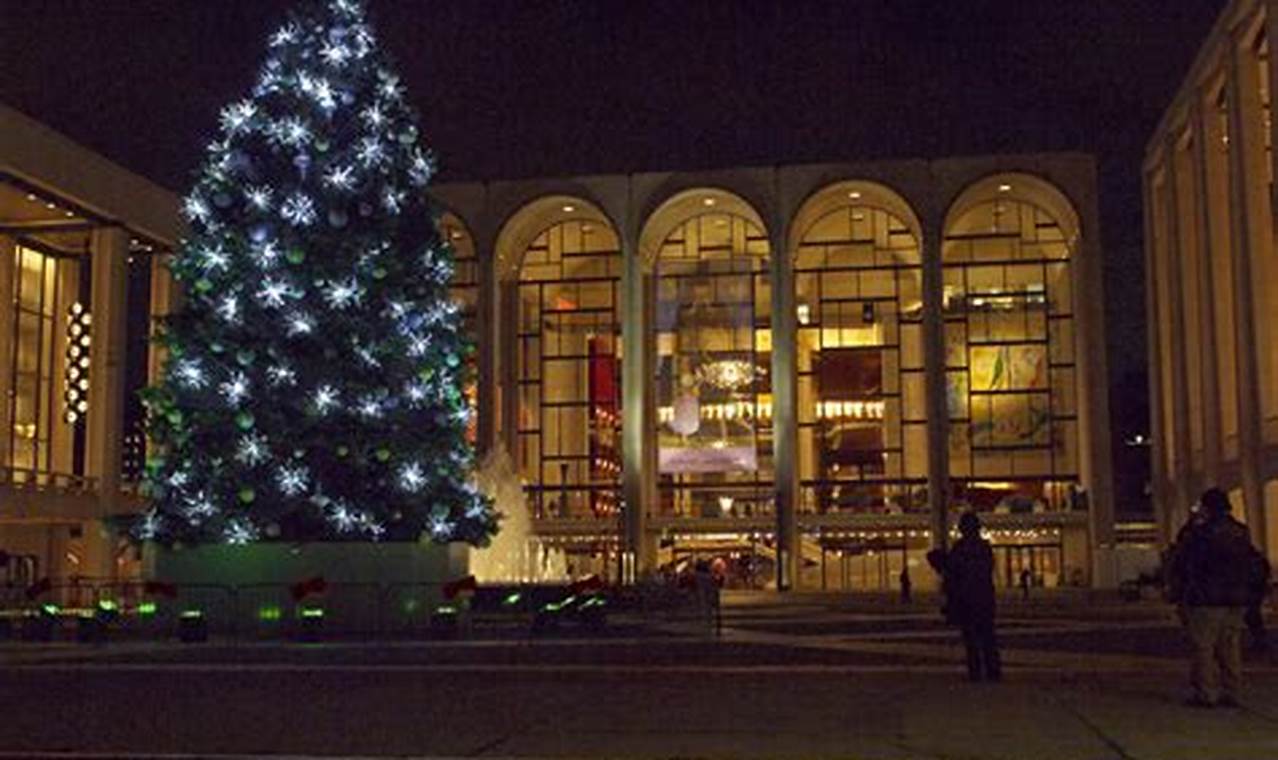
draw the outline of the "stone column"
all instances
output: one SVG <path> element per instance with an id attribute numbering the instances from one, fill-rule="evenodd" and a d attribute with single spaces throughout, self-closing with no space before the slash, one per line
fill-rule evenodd
<path id="1" fill-rule="evenodd" d="M 1169 511 L 1175 531 L 1183 523 L 1196 496 L 1189 485 L 1192 475 L 1192 447 L 1189 438 L 1189 414 L 1188 377 L 1185 342 L 1184 289 L 1183 282 L 1185 257 L 1180 233 L 1179 196 L 1175 166 L 1175 138 L 1167 134 L 1164 143 L 1164 179 L 1166 190 L 1167 225 L 1166 234 L 1166 270 L 1169 298 L 1168 307 L 1171 321 L 1170 362 L 1172 374 L 1172 390 L 1173 466 L 1170 473 L 1172 506 Z"/>
<path id="2" fill-rule="evenodd" d="M 929 209 L 924 219 L 921 237 L 923 302 L 922 328 L 926 394 L 927 440 L 927 474 L 931 543 L 934 548 L 944 549 L 948 542 L 948 521 L 950 486 L 949 473 L 949 414 L 947 396 L 946 354 L 944 324 L 944 280 L 942 254 L 944 223 L 939 210 Z"/>
<path id="3" fill-rule="evenodd" d="M 1204 480 L 1211 485 L 1218 484 L 1221 476 L 1222 432 L 1219 410 L 1219 364 L 1216 339 L 1214 269 L 1212 265 L 1213 225 L 1225 224 L 1227 220 L 1213 220 L 1208 199 L 1210 185 L 1209 180 L 1207 151 L 1208 133 L 1203 106 L 1203 98 L 1200 94 L 1194 100 L 1191 112 L 1193 174 L 1195 183 L 1195 203 L 1199 265 L 1194 275 L 1198 289 L 1200 306 L 1201 394 L 1199 410 L 1203 421 L 1203 438 L 1204 444 L 1202 469 Z"/>
<path id="4" fill-rule="evenodd" d="M 649 363 L 646 318 L 647 290 L 645 286 L 645 263 L 639 250 L 637 233 L 628 229 L 623 232 L 621 243 L 623 264 L 621 283 L 622 335 L 622 445 L 623 468 L 622 583 L 632 583 L 651 569 L 655 561 L 655 553 L 646 538 L 646 528 L 648 504 L 645 481 L 656 476 L 648 466 L 647 445 L 650 435 L 646 411 L 650 381 L 647 376 Z"/>
<path id="5" fill-rule="evenodd" d="M 497 285 L 496 294 L 499 300 L 497 313 L 500 320 L 495 333 L 499 338 L 498 343 L 499 359 L 497 369 L 500 374 L 501 403 L 500 416 L 500 438 L 511 458 L 518 473 L 520 469 L 519 428 L 520 391 L 519 384 L 519 303 L 518 282 L 514 279 L 502 279 Z"/>
<path id="6" fill-rule="evenodd" d="M 1256 295 L 1267 283 L 1256 283 L 1255 252 L 1263 249 L 1262 216 L 1269 200 L 1264 193 L 1266 178 L 1264 173 L 1262 125 L 1258 89 L 1258 71 L 1250 59 L 1250 52 L 1235 35 L 1226 64 L 1226 87 L 1228 108 L 1231 229 L 1231 247 L 1235 292 L 1236 350 L 1240 472 L 1245 514 L 1253 542 L 1264 551 L 1267 536 L 1265 526 L 1263 482 L 1261 478 L 1261 426 L 1259 334 L 1257 327 Z"/>
<path id="7" fill-rule="evenodd" d="M 51 340 L 51 373 L 53 381 L 53 413 L 50 420 L 50 470 L 55 473 L 69 474 L 74 472 L 74 448 L 75 426 L 66 421 L 67 405 L 64 394 L 66 389 L 68 312 L 72 304 L 79 300 L 81 268 L 88 259 L 81 258 L 77 260 L 66 259 L 58 262 L 56 294 L 53 309 L 53 324 Z M 93 371 L 91 357 L 90 378 Z"/>
<path id="8" fill-rule="evenodd" d="M 1157 202 L 1150 171 L 1145 170 L 1142 177 L 1144 205 L 1144 253 L 1146 276 L 1146 323 L 1148 327 L 1148 387 L 1150 411 L 1151 463 L 1150 482 L 1160 544 L 1170 544 L 1180 526 L 1175 525 L 1170 503 L 1171 495 L 1166 486 L 1167 477 L 1165 427 L 1162 368 L 1162 349 L 1158 316 L 1160 308 L 1157 281 L 1165 264 L 1159 260 L 1157 253 L 1154 206 Z"/>
<path id="9" fill-rule="evenodd" d="M 478 391 L 477 410 L 477 452 L 482 458 L 496 443 L 497 388 L 496 383 L 496 349 L 500 342 L 498 338 L 498 311 L 497 284 L 495 274 L 495 252 L 491 250 L 479 250 L 479 241 L 475 240 L 477 249 L 479 286 L 476 321 L 475 349 L 477 353 L 476 362 Z"/>
<path id="10" fill-rule="evenodd" d="M 168 266 L 169 258 L 156 255 L 150 257 L 151 265 L 150 316 L 149 324 L 152 341 L 148 359 L 148 381 L 152 384 L 157 383 L 167 359 L 167 350 L 154 342 L 162 320 L 180 309 L 181 291 L 173 279 Z"/>
<path id="11" fill-rule="evenodd" d="M 0 467 L 10 467 L 12 453 L 10 447 L 13 427 L 12 423 L 13 403 L 13 374 L 15 357 L 14 332 L 14 287 L 16 244 L 12 237 L 0 235 L 0 309 L 6 310 L 0 324 L 7 325 L 6 329 L 0 329 Z"/>
<path id="12" fill-rule="evenodd" d="M 798 584 L 800 541 L 797 524 L 797 507 L 799 499 L 797 400 L 797 325 L 792 258 L 787 246 L 784 225 L 778 221 L 770 235 L 769 265 L 771 302 L 771 381 L 773 406 L 772 419 L 775 512 L 777 533 L 777 588 L 782 591 L 796 588 Z"/>
<path id="13" fill-rule="evenodd" d="M 122 441 L 123 437 L 124 376 L 126 355 L 127 259 L 129 252 L 129 236 L 123 228 L 114 226 L 95 229 L 91 237 L 92 282 L 91 289 L 92 336 L 88 422 L 86 441 L 87 474 L 98 479 L 100 509 L 103 516 L 113 512 L 120 495 Z"/>

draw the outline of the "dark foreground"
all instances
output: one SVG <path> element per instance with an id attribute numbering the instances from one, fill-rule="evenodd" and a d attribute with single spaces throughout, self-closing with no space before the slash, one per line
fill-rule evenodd
<path id="1" fill-rule="evenodd" d="M 0 679 L 0 757 L 210 756 L 615 757 L 674 758 L 747 757 L 944 758 L 1278 758 L 1278 669 L 1266 659 L 1252 659 L 1243 710 L 1197 710 L 1182 706 L 1184 674 L 1179 634 L 1157 607 L 1105 610 L 1082 604 L 1006 611 L 1007 682 L 998 684 L 965 684 L 952 638 L 926 610 L 894 609 L 860 612 L 830 603 L 752 599 L 729 609 L 721 641 L 678 629 L 647 639 L 465 643 L 196 645 L 114 644 L 101 647 L 5 645 L 0 656 L 7 665 Z"/>

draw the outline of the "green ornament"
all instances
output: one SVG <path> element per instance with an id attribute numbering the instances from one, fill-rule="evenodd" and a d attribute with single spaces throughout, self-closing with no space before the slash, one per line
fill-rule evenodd
<path id="1" fill-rule="evenodd" d="M 349 448 L 343 445 L 337 447 L 336 452 L 339 458 L 345 458 L 349 453 Z"/>
<path id="2" fill-rule="evenodd" d="M 237 352 L 236 357 L 238 363 L 242 366 L 246 367 L 252 364 L 255 357 L 255 353 L 246 349 L 244 349 Z"/>
<path id="3" fill-rule="evenodd" d="M 251 504 L 255 499 L 255 492 L 253 488 L 249 487 L 244 487 L 239 490 L 238 495 L 238 500 L 245 504 Z"/>
<path id="4" fill-rule="evenodd" d="M 195 288 L 197 292 L 204 293 L 211 291 L 213 287 L 213 283 L 206 278 L 200 278 L 195 283 Z"/>
<path id="5" fill-rule="evenodd" d="M 295 265 L 300 264 L 305 260 L 305 252 L 299 248 L 291 248 L 286 254 L 286 260 L 290 263 Z"/>
<path id="6" fill-rule="evenodd" d="M 391 452 L 388 448 L 383 447 L 378 449 L 375 453 L 377 460 L 384 463 L 390 460 Z"/>
<path id="7" fill-rule="evenodd" d="M 236 423 L 239 428 L 246 431 L 250 429 L 254 426 L 255 420 L 254 416 L 249 411 L 243 411 L 236 415 Z"/>
<path id="8" fill-rule="evenodd" d="M 214 341 L 210 343 L 210 349 L 213 353 L 217 354 L 221 354 L 225 352 L 225 347 L 219 342 Z"/>
<path id="9" fill-rule="evenodd" d="M 176 426 L 181 424 L 183 416 L 180 410 L 174 409 L 167 413 L 166 418 L 171 425 Z"/>
<path id="10" fill-rule="evenodd" d="M 381 280 L 385 278 L 388 274 L 387 270 L 381 267 L 373 269 L 372 274 L 373 278 L 377 280 Z"/>

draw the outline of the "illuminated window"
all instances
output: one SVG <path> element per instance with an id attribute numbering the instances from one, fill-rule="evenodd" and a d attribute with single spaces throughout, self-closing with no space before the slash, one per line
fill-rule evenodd
<path id="1" fill-rule="evenodd" d="M 661 245 L 655 264 L 656 300 L 653 321 L 655 332 L 659 513 L 687 517 L 712 517 L 768 514 L 772 511 L 771 368 L 770 293 L 767 270 L 768 245 L 764 232 L 744 217 L 730 213 L 713 212 L 699 215 L 678 224 Z"/>
<path id="2" fill-rule="evenodd" d="M 820 217 L 803 234 L 794 262 L 798 318 L 798 371 L 799 459 L 804 511 L 896 513 L 926 509 L 926 424 L 921 322 L 921 270 L 917 239 L 901 220 L 883 210 L 851 202 Z"/>
<path id="3" fill-rule="evenodd" d="M 519 270 L 518 301 L 518 462 L 536 517 L 603 517 L 617 513 L 621 467 L 619 280 L 621 269 L 620 247 L 614 231 L 599 222 L 572 220 L 557 223 L 542 232 L 524 252 Z"/>
<path id="4" fill-rule="evenodd" d="M 64 336 L 65 328 L 60 322 L 59 303 L 65 308 L 78 297 L 75 292 L 66 292 L 76 282 L 60 276 L 63 267 L 79 268 L 76 263 L 30 247 L 20 245 L 15 248 L 14 309 L 14 360 L 12 366 L 13 397 L 11 401 L 10 466 L 19 470 L 49 471 L 52 467 L 53 433 L 63 414 L 61 392 Z"/>

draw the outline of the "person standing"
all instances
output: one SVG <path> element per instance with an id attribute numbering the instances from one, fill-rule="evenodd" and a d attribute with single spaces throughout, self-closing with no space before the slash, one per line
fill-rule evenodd
<path id="1" fill-rule="evenodd" d="M 959 520 L 960 538 L 948 552 L 936 551 L 929 553 L 928 559 L 941 574 L 946 604 L 944 611 L 948 622 L 960 628 L 966 652 L 968 676 L 971 681 L 1001 681 L 1001 662 L 995 630 L 995 593 L 993 580 L 994 560 L 990 543 L 980 536 L 981 522 L 975 513 L 965 512 Z"/>
<path id="2" fill-rule="evenodd" d="M 1192 516 L 1180 533 L 1171 558 L 1170 597 L 1178 606 L 1193 646 L 1191 673 L 1192 694 L 1187 703 L 1198 707 L 1237 706 L 1241 682 L 1241 638 L 1244 625 L 1244 615 L 1255 579 L 1257 550 L 1251 544 L 1247 528 L 1230 515 L 1231 505 L 1227 494 L 1218 488 L 1208 488 L 1200 497 L 1198 514 Z"/>
<path id="3" fill-rule="evenodd" d="M 1029 599 L 1032 580 L 1032 574 L 1029 568 L 1027 567 L 1021 570 L 1019 577 L 1019 583 L 1022 594 L 1022 601 L 1028 601 Z"/>
<path id="4" fill-rule="evenodd" d="M 903 604 L 910 604 L 912 600 L 912 584 L 909 572 L 908 567 L 904 567 L 899 575 L 900 597 Z"/>

